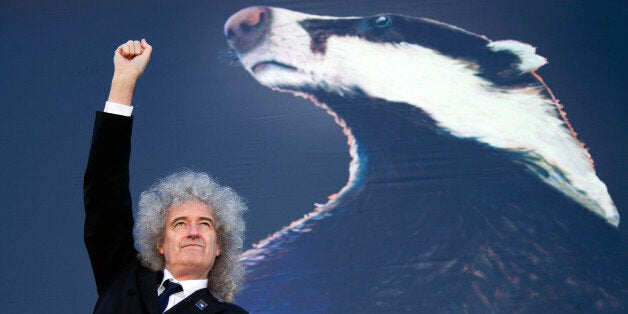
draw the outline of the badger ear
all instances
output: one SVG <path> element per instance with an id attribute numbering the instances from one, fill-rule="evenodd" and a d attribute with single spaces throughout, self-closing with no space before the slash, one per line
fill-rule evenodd
<path id="1" fill-rule="evenodd" d="M 495 52 L 508 52 L 516 56 L 519 60 L 518 64 L 516 65 L 520 75 L 524 73 L 536 70 L 547 63 L 547 59 L 536 54 L 536 48 L 528 44 L 513 40 L 502 40 L 500 41 L 492 41 L 487 46 L 489 49 Z"/>

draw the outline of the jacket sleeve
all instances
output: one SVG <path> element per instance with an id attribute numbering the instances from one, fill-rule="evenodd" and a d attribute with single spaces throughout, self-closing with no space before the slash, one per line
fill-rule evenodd
<path id="1" fill-rule="evenodd" d="M 99 295 L 136 257 L 133 240 L 133 227 L 132 204 L 129 188 L 129 163 L 131 144 L 132 117 L 127 117 L 101 112 L 97 112 L 95 120 L 91 146 L 83 183 L 85 212 L 84 237 L 85 244 L 89 255 Z"/>

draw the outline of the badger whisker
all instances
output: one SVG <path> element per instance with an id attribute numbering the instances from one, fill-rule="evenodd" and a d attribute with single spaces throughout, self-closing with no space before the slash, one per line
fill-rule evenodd
<path id="1" fill-rule="evenodd" d="M 234 49 L 230 48 L 226 48 L 221 50 L 217 53 L 217 59 L 222 63 L 226 64 L 230 66 L 242 66 L 242 64 L 238 54 Z"/>

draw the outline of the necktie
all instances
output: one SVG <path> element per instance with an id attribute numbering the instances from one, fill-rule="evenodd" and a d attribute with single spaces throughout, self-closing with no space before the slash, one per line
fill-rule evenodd
<path id="1" fill-rule="evenodd" d="M 168 304 L 169 300 L 169 298 L 172 294 L 183 291 L 183 289 L 181 285 L 177 283 L 173 283 L 172 281 L 168 280 L 163 283 L 164 288 L 166 289 L 159 295 L 158 299 L 159 309 L 159 313 L 163 313 L 165 310 Z"/>

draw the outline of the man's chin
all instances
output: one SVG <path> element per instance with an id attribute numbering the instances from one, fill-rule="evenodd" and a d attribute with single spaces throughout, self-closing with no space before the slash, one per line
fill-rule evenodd
<path id="1" fill-rule="evenodd" d="M 200 250 L 196 252 L 187 252 L 181 255 L 181 259 L 184 263 L 186 265 L 198 265 L 203 264 L 204 258 L 205 260 L 204 256 Z"/>

